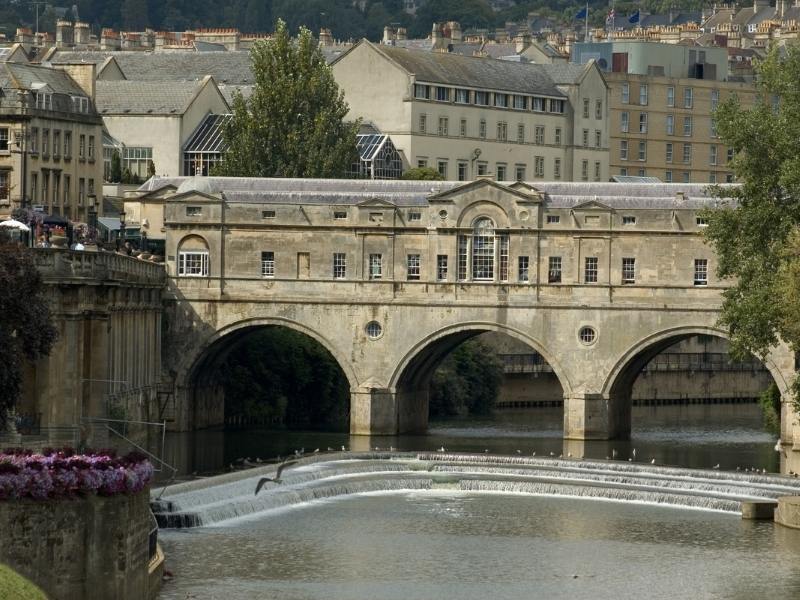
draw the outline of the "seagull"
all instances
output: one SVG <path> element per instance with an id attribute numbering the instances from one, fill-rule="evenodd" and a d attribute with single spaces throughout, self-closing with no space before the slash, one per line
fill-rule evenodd
<path id="1" fill-rule="evenodd" d="M 257 495 L 263 486 L 268 482 L 272 482 L 278 484 L 282 484 L 281 475 L 284 469 L 293 464 L 297 462 L 296 460 L 288 460 L 288 457 L 278 466 L 275 478 L 264 477 L 260 478 L 255 491 L 255 495 Z"/>
<path id="2" fill-rule="evenodd" d="M 616 459 L 618 455 L 618 453 L 616 449 L 612 449 L 612 458 Z"/>
<path id="3" fill-rule="evenodd" d="M 550 454 L 551 458 L 552 457 L 554 456 L 554 452 L 551 451 Z"/>
<path id="4" fill-rule="evenodd" d="M 713 469 L 715 469 L 715 470 L 720 468 L 720 464 L 719 463 L 715 465 L 714 464 Z"/>
<path id="5" fill-rule="evenodd" d="M 533 457 L 537 456 L 536 455 L 536 451 L 533 451 L 532 454 Z"/>
<path id="6" fill-rule="evenodd" d="M 780 438 L 779 438 L 776 443 L 774 447 L 775 452 L 776 451 L 780 451 L 782 450 L 782 446 Z"/>
<path id="7" fill-rule="evenodd" d="M 651 459 L 650 463 L 653 464 L 655 464 L 656 461 L 654 457 L 653 459 Z"/>
<path id="8" fill-rule="evenodd" d="M 635 460 L 636 456 L 636 451 L 635 447 L 632 451 L 632 456 Z"/>
<path id="9" fill-rule="evenodd" d="M 518 455 L 521 454 L 521 450 L 519 449 L 517 449 L 516 452 Z"/>
<path id="10" fill-rule="evenodd" d="M 443 447 L 445 446 L 441 446 L 437 451 L 440 452 L 444 452 L 447 450 Z"/>
<path id="11" fill-rule="evenodd" d="M 341 451 L 344 451 L 342 452 L 346 451 L 346 448 L 343 444 L 341 447 Z"/>
<path id="12" fill-rule="evenodd" d="M 568 458 L 572 458 L 572 454 L 571 452 L 567 454 Z"/>

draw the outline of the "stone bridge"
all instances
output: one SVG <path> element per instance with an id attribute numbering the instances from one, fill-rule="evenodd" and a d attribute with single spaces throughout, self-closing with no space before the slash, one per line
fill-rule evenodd
<path id="1" fill-rule="evenodd" d="M 715 253 L 703 242 L 704 208 L 716 208 L 717 200 L 707 197 L 705 186 L 682 184 L 637 185 L 580 183 L 410 182 L 391 182 L 175 178 L 151 180 L 141 191 L 145 202 L 164 202 L 169 287 L 164 362 L 175 383 L 176 427 L 188 430 L 222 423 L 225 399 L 217 376 L 227 354 L 248 334 L 262 327 L 283 326 L 315 338 L 338 361 L 350 384 L 352 434 L 393 434 L 426 430 L 429 381 L 443 358 L 466 339 L 487 331 L 502 332 L 525 343 L 548 360 L 562 387 L 564 398 L 564 436 L 569 439 L 608 439 L 628 437 L 631 425 L 631 387 L 640 370 L 653 356 L 682 339 L 697 335 L 727 336 L 717 325 L 724 282 L 717 281 Z M 764 362 L 785 398 L 794 375 L 794 356 L 785 345 L 774 348 Z M 784 402 L 782 439 L 791 443 L 795 419 L 789 403 Z"/>

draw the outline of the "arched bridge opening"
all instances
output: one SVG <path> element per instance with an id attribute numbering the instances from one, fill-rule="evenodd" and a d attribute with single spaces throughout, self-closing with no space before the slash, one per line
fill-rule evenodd
<path id="1" fill-rule="evenodd" d="M 491 323 L 469 323 L 438 331 L 422 340 L 405 356 L 395 373 L 392 382 L 396 401 L 398 433 L 425 433 L 430 419 L 440 417 L 486 415 L 496 409 L 508 406 L 534 406 L 539 403 L 561 406 L 568 385 L 555 358 L 548 355 L 543 345 L 519 331 Z M 528 384 L 520 383 L 521 375 L 527 376 Z M 517 381 L 512 381 L 513 375 L 517 375 Z"/>
<path id="2" fill-rule="evenodd" d="M 773 384 L 777 399 L 776 418 L 780 418 L 780 396 L 786 389 L 786 382 L 780 370 L 769 357 L 764 361 L 752 356 L 740 361 L 730 357 L 726 333 L 714 328 L 703 327 L 697 328 L 688 327 L 662 332 L 644 339 L 628 350 L 613 368 L 606 382 L 603 395 L 608 399 L 609 422 L 612 439 L 629 439 L 637 421 L 652 427 L 658 426 L 661 438 L 671 432 L 677 438 L 689 434 L 686 430 L 690 425 L 697 427 L 699 413 L 709 413 L 707 405 L 730 405 L 728 412 L 755 410 L 754 404 L 759 396 Z M 668 409 L 654 408 L 662 406 L 677 407 Z M 692 409 L 696 405 L 704 405 L 705 408 Z M 748 410 L 741 404 L 751 404 Z M 660 418 L 654 414 L 660 410 Z M 715 414 L 722 415 L 718 409 Z"/>
<path id="3" fill-rule="evenodd" d="M 191 430 L 215 427 L 237 428 L 258 427 L 277 429 L 347 431 L 350 408 L 350 381 L 341 364 L 320 340 L 299 329 L 279 324 L 250 324 L 222 332 L 208 344 L 187 374 L 186 382 L 189 393 L 187 422 Z"/>

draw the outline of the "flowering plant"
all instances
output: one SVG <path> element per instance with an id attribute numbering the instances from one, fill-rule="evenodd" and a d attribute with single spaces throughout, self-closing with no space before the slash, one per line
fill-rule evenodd
<path id="1" fill-rule="evenodd" d="M 153 476 L 153 467 L 145 455 L 135 452 L 119 457 L 114 450 L 87 451 L 80 455 L 70 448 L 56 450 L 46 447 L 40 454 L 19 447 L 0 451 L 0 500 L 27 498 L 40 500 L 69 497 L 92 493 L 105 496 L 136 493 L 144 489 Z"/>

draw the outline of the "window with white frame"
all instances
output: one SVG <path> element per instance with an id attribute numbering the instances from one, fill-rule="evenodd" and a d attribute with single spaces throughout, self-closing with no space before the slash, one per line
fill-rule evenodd
<path id="1" fill-rule="evenodd" d="M 708 225 L 708 219 L 705 217 L 701 216 L 697 216 L 696 219 L 696 225 L 699 227 L 707 227 Z"/>
<path id="2" fill-rule="evenodd" d="M 186 206 L 185 210 L 186 216 L 191 217 L 197 217 L 202 216 L 202 206 Z"/>
<path id="3" fill-rule="evenodd" d="M 628 82 L 623 82 L 621 89 L 621 101 L 624 105 L 629 103 L 630 87 Z"/>
<path id="4" fill-rule="evenodd" d="M 640 84 L 639 93 L 639 104 L 645 107 L 648 103 L 648 84 Z"/>
<path id="5" fill-rule="evenodd" d="M 333 253 L 333 279 L 346 279 L 346 253 Z"/>
<path id="6" fill-rule="evenodd" d="M 79 138 L 79 158 L 81 159 L 85 159 L 86 157 L 86 136 L 84 135 L 80 135 Z"/>
<path id="7" fill-rule="evenodd" d="M 447 117 L 439 117 L 438 131 L 438 135 L 443 136 L 448 136 L 449 120 Z"/>
<path id="8" fill-rule="evenodd" d="M 595 161 L 594 166 L 594 180 L 596 181 L 600 181 L 601 177 L 601 162 L 599 161 Z"/>
<path id="9" fill-rule="evenodd" d="M 437 255 L 437 266 L 436 277 L 437 281 L 446 281 L 448 276 L 448 255 Z"/>
<path id="10" fill-rule="evenodd" d="M 519 123 L 517 129 L 517 142 L 520 143 L 524 143 L 525 139 L 525 128 L 524 124 Z"/>
<path id="11" fill-rule="evenodd" d="M 460 122 L 460 136 L 462 137 L 466 137 L 467 135 L 467 120 L 465 119 L 461 119 Z"/>
<path id="12" fill-rule="evenodd" d="M 626 111 L 620 113 L 621 117 L 620 128 L 622 133 L 629 133 L 629 113 Z"/>
<path id="13" fill-rule="evenodd" d="M 635 283 L 635 258 L 631 257 L 622 257 L 622 284 L 631 284 Z"/>
<path id="14" fill-rule="evenodd" d="M 430 99 L 430 91 L 429 86 L 421 84 L 415 84 L 414 89 L 415 98 L 420 99 Z"/>
<path id="15" fill-rule="evenodd" d="M 711 109 L 712 111 L 716 109 L 719 103 L 720 95 L 720 93 L 719 89 L 712 89 L 711 92 Z"/>
<path id="16" fill-rule="evenodd" d="M 666 143 L 665 160 L 667 163 L 671 163 L 673 160 L 673 155 L 674 151 L 672 143 Z"/>
<path id="17" fill-rule="evenodd" d="M 636 223 L 636 217 L 631 215 L 624 215 L 622 218 L 622 224 L 625 225 L 635 225 Z"/>
<path id="18" fill-rule="evenodd" d="M 548 259 L 548 283 L 561 283 L 562 279 L 562 257 L 558 256 L 550 256 Z"/>
<path id="19" fill-rule="evenodd" d="M 489 96 L 488 92 L 484 91 L 474 91 L 474 104 L 482 106 L 489 106 Z"/>
<path id="20" fill-rule="evenodd" d="M 531 110 L 537 112 L 545 112 L 545 105 L 546 99 L 539 97 L 532 97 Z"/>
<path id="21" fill-rule="evenodd" d="M 545 135 L 545 130 L 544 126 L 538 125 L 535 128 L 535 133 L 534 140 L 535 144 L 540 145 L 544 145 Z"/>
<path id="22" fill-rule="evenodd" d="M 462 104 L 469 104 L 469 90 L 465 89 L 456 89 L 455 102 Z"/>
<path id="23" fill-rule="evenodd" d="M 639 133 L 647 133 L 648 125 L 648 113 L 644 112 L 640 113 L 639 124 Z"/>
<path id="24" fill-rule="evenodd" d="M 5 152 L 9 151 L 9 144 L 10 140 L 9 133 L 9 129 L 5 127 L 0 127 L 0 152 Z"/>
<path id="25" fill-rule="evenodd" d="M 382 278 L 382 254 L 378 253 L 370 253 L 369 256 L 368 275 L 370 280 L 377 280 Z"/>
<path id="26" fill-rule="evenodd" d="M 468 163 L 463 161 L 459 161 L 457 166 L 458 168 L 458 181 L 466 181 L 468 168 Z"/>
<path id="27" fill-rule="evenodd" d="M 267 278 L 273 278 L 275 275 L 275 257 L 274 252 L 270 251 L 262 251 L 261 256 L 261 273 L 262 277 Z"/>
<path id="28" fill-rule="evenodd" d="M 638 147 L 638 160 L 643 161 L 645 161 L 647 153 L 646 148 L 646 142 L 644 141 L 640 141 Z"/>
<path id="29" fill-rule="evenodd" d="M 95 160 L 95 136 L 88 136 L 88 160 Z"/>
<path id="30" fill-rule="evenodd" d="M 684 89 L 684 108 L 693 108 L 693 88 L 689 87 Z"/>
<path id="31" fill-rule="evenodd" d="M 709 164 L 712 165 L 717 165 L 718 147 L 715 145 L 711 145 L 709 148 L 710 152 L 709 157 Z"/>
<path id="32" fill-rule="evenodd" d="M 560 145 L 561 143 L 561 131 L 562 131 L 560 127 L 558 127 L 554 129 L 554 144 L 556 145 Z"/>
<path id="33" fill-rule="evenodd" d="M 207 277 L 209 273 L 209 255 L 208 251 L 196 250 L 191 250 L 179 251 L 178 275 L 185 277 Z"/>
<path id="34" fill-rule="evenodd" d="M 693 125 L 692 116 L 684 116 L 683 133 L 684 136 L 692 136 Z"/>
<path id="35" fill-rule="evenodd" d="M 411 222 L 417 222 L 421 221 L 421 212 L 417 211 L 409 211 L 408 216 L 408 220 Z"/>
<path id="36" fill-rule="evenodd" d="M 706 286 L 708 283 L 708 259 L 694 259 L 694 286 Z"/>
<path id="37" fill-rule="evenodd" d="M 601 148 L 602 146 L 602 135 L 600 130 L 595 130 L 595 148 Z"/>
<path id="38" fill-rule="evenodd" d="M 559 158 L 554 158 L 553 167 L 553 173 L 554 179 L 560 179 L 561 177 L 561 159 Z"/>
<path id="39" fill-rule="evenodd" d="M 459 235 L 458 240 L 457 275 L 458 281 L 465 281 L 467 278 L 468 254 L 469 244 L 469 238 L 465 235 Z"/>
<path id="40" fill-rule="evenodd" d="M 588 169 L 589 161 L 587 160 L 582 160 L 581 165 L 581 179 L 584 181 L 588 181 Z"/>
<path id="41" fill-rule="evenodd" d="M 683 145 L 683 164 L 690 164 L 692 159 L 692 145 L 687 143 Z"/>
<path id="42" fill-rule="evenodd" d="M 547 214 L 546 219 L 546 223 L 549 224 L 559 224 L 560 222 L 560 215 Z"/>
<path id="43" fill-rule="evenodd" d="M 499 281 L 509 281 L 509 239 L 507 235 L 497 235 L 499 256 Z"/>
<path id="44" fill-rule="evenodd" d="M 494 93 L 494 106 L 499 107 L 506 108 L 508 105 L 508 95 L 506 94 Z"/>
<path id="45" fill-rule="evenodd" d="M 667 135 L 674 135 L 674 115 L 670 114 L 666 116 L 666 120 L 665 129 Z"/>
<path id="46" fill-rule="evenodd" d="M 556 114 L 564 114 L 565 110 L 566 100 L 549 99 L 549 112 Z"/>
<path id="47" fill-rule="evenodd" d="M 598 257 L 585 257 L 584 283 L 596 283 L 598 279 Z"/>
<path id="48" fill-rule="evenodd" d="M 515 165 L 515 177 L 516 181 L 524 181 L 526 178 L 526 169 L 525 165 Z"/>
<path id="49" fill-rule="evenodd" d="M 540 178 L 544 178 L 544 157 L 540 156 L 535 156 L 535 177 Z"/>
<path id="50" fill-rule="evenodd" d="M 427 123 L 427 115 L 422 113 L 419 117 L 419 132 L 422 133 L 426 133 Z"/>
<path id="51" fill-rule="evenodd" d="M 667 107 L 674 107 L 675 97 L 675 89 L 672 85 L 666 88 L 666 103 Z"/>
<path id="52" fill-rule="evenodd" d="M 529 256 L 518 256 L 518 282 L 525 283 L 529 282 Z"/>
<path id="53" fill-rule="evenodd" d="M 71 158 L 72 142 L 72 131 L 64 131 L 64 149 L 63 154 L 66 159 Z"/>
<path id="54" fill-rule="evenodd" d="M 517 95 L 513 95 L 513 108 L 519 110 L 524 110 L 526 107 L 526 100 L 525 96 Z"/>
<path id="55" fill-rule="evenodd" d="M 479 122 L 479 136 L 482 140 L 486 138 L 486 120 L 482 118 Z"/>
<path id="56" fill-rule="evenodd" d="M 673 175 L 672 171 L 665 171 L 665 177 L 664 181 L 667 183 L 672 183 L 673 181 Z"/>
<path id="57" fill-rule="evenodd" d="M 502 121 L 497 123 L 497 141 L 507 141 L 507 123 Z"/>
<path id="58" fill-rule="evenodd" d="M 448 161 L 444 160 L 438 160 L 437 163 L 437 169 L 442 178 L 446 180 L 447 178 L 447 173 Z"/>
<path id="59" fill-rule="evenodd" d="M 458 238 L 458 280 L 466 280 L 469 273 L 471 281 L 494 281 L 497 274 L 500 280 L 508 280 L 508 233 L 496 234 L 493 222 L 487 218 L 483 217 L 475 221 L 471 234 L 461 234 Z"/>
<path id="60" fill-rule="evenodd" d="M 628 160 L 628 141 L 626 140 L 621 140 L 620 143 L 620 159 L 623 160 Z"/>
<path id="61" fill-rule="evenodd" d="M 420 254 L 408 254 L 406 263 L 407 269 L 407 280 L 420 280 Z"/>

